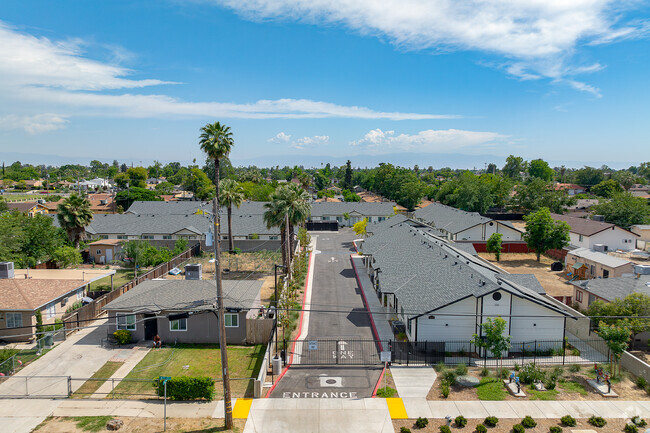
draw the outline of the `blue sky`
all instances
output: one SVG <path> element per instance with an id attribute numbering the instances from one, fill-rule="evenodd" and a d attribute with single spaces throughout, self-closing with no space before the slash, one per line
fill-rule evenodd
<path id="1" fill-rule="evenodd" d="M 574 0 L 486 1 L 354 0 L 255 0 L 65 1 L 4 0 L 0 5 L 0 150 L 8 159 L 17 154 L 26 162 L 54 162 L 52 155 L 74 158 L 142 162 L 203 159 L 196 142 L 201 125 L 219 120 L 232 127 L 235 143 L 233 162 L 263 165 L 303 162 L 308 165 L 351 158 L 355 166 L 383 161 L 403 164 L 469 166 L 501 161 L 510 153 L 577 167 L 585 164 L 624 167 L 650 159 L 650 19 L 648 3 L 637 1 Z"/>

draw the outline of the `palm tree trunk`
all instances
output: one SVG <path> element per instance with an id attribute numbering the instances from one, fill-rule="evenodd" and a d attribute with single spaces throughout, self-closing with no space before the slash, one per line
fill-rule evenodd
<path id="1" fill-rule="evenodd" d="M 293 258 L 295 249 L 295 245 L 294 236 L 295 232 L 293 224 L 290 223 L 289 230 L 289 246 L 290 256 L 292 260 Z"/>
<path id="2" fill-rule="evenodd" d="M 285 265 L 285 273 L 287 270 L 287 261 L 286 252 L 287 250 L 284 244 L 285 242 L 286 236 L 285 229 L 284 225 L 281 225 L 281 241 L 282 261 L 284 267 Z"/>
<path id="3" fill-rule="evenodd" d="M 234 249 L 234 243 L 232 229 L 232 206 L 228 206 L 227 210 L 228 216 L 228 221 L 229 241 L 229 249 L 230 253 L 233 253 Z"/>

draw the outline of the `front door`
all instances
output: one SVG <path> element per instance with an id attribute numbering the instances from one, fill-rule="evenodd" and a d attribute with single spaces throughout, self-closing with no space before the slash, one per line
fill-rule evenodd
<path id="1" fill-rule="evenodd" d="M 106 254 L 106 263 L 110 263 L 113 259 L 113 250 L 109 248 L 105 250 Z"/>
<path id="2" fill-rule="evenodd" d="M 157 327 L 157 320 L 154 314 L 144 314 L 144 320 L 145 340 L 152 340 L 158 334 Z"/>

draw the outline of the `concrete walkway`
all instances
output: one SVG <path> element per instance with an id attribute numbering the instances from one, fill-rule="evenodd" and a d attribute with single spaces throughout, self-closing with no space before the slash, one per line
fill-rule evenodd
<path id="1" fill-rule="evenodd" d="M 140 347 L 136 346 L 129 350 L 125 359 L 121 356 L 118 357 L 114 356 L 108 361 L 123 362 L 123 364 L 110 378 L 125 378 L 138 363 L 148 354 L 151 349 L 150 347 Z M 103 383 L 91 397 L 100 399 L 106 397 L 113 389 L 114 383 L 108 380 Z"/>
<path id="2" fill-rule="evenodd" d="M 390 371 L 397 390 L 400 397 L 405 398 L 426 398 L 437 377 L 435 370 L 429 366 L 417 366 L 413 367 L 407 366 L 391 366 Z"/>

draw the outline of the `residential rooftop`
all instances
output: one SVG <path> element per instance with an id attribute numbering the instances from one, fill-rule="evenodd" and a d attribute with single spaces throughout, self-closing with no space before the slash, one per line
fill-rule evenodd
<path id="1" fill-rule="evenodd" d="M 469 212 L 442 204 L 438 202 L 434 202 L 423 208 L 419 209 L 414 212 L 414 216 L 430 224 L 439 229 L 455 234 L 463 231 L 475 226 L 493 221 L 492 219 L 485 217 L 476 212 Z M 509 221 L 500 221 L 500 223 L 517 230 Z"/>
<path id="2" fill-rule="evenodd" d="M 611 268 L 615 268 L 629 264 L 631 262 L 608 254 L 600 252 L 595 251 L 588 248 L 581 247 L 569 251 L 568 253 L 580 258 L 602 264 Z"/>
<path id="3" fill-rule="evenodd" d="M 614 224 L 605 222 L 596 221 L 589 219 L 551 213 L 552 218 L 557 221 L 564 221 L 568 223 L 571 228 L 570 232 L 585 236 L 592 236 L 606 230 L 612 230 L 618 227 Z M 637 236 L 639 235 L 633 234 Z"/>
<path id="4" fill-rule="evenodd" d="M 631 274 L 618 277 L 603 279 L 593 279 L 581 281 L 574 281 L 572 284 L 610 302 L 616 299 L 623 298 L 634 293 L 640 293 L 650 295 L 650 275 L 635 275 Z"/>

